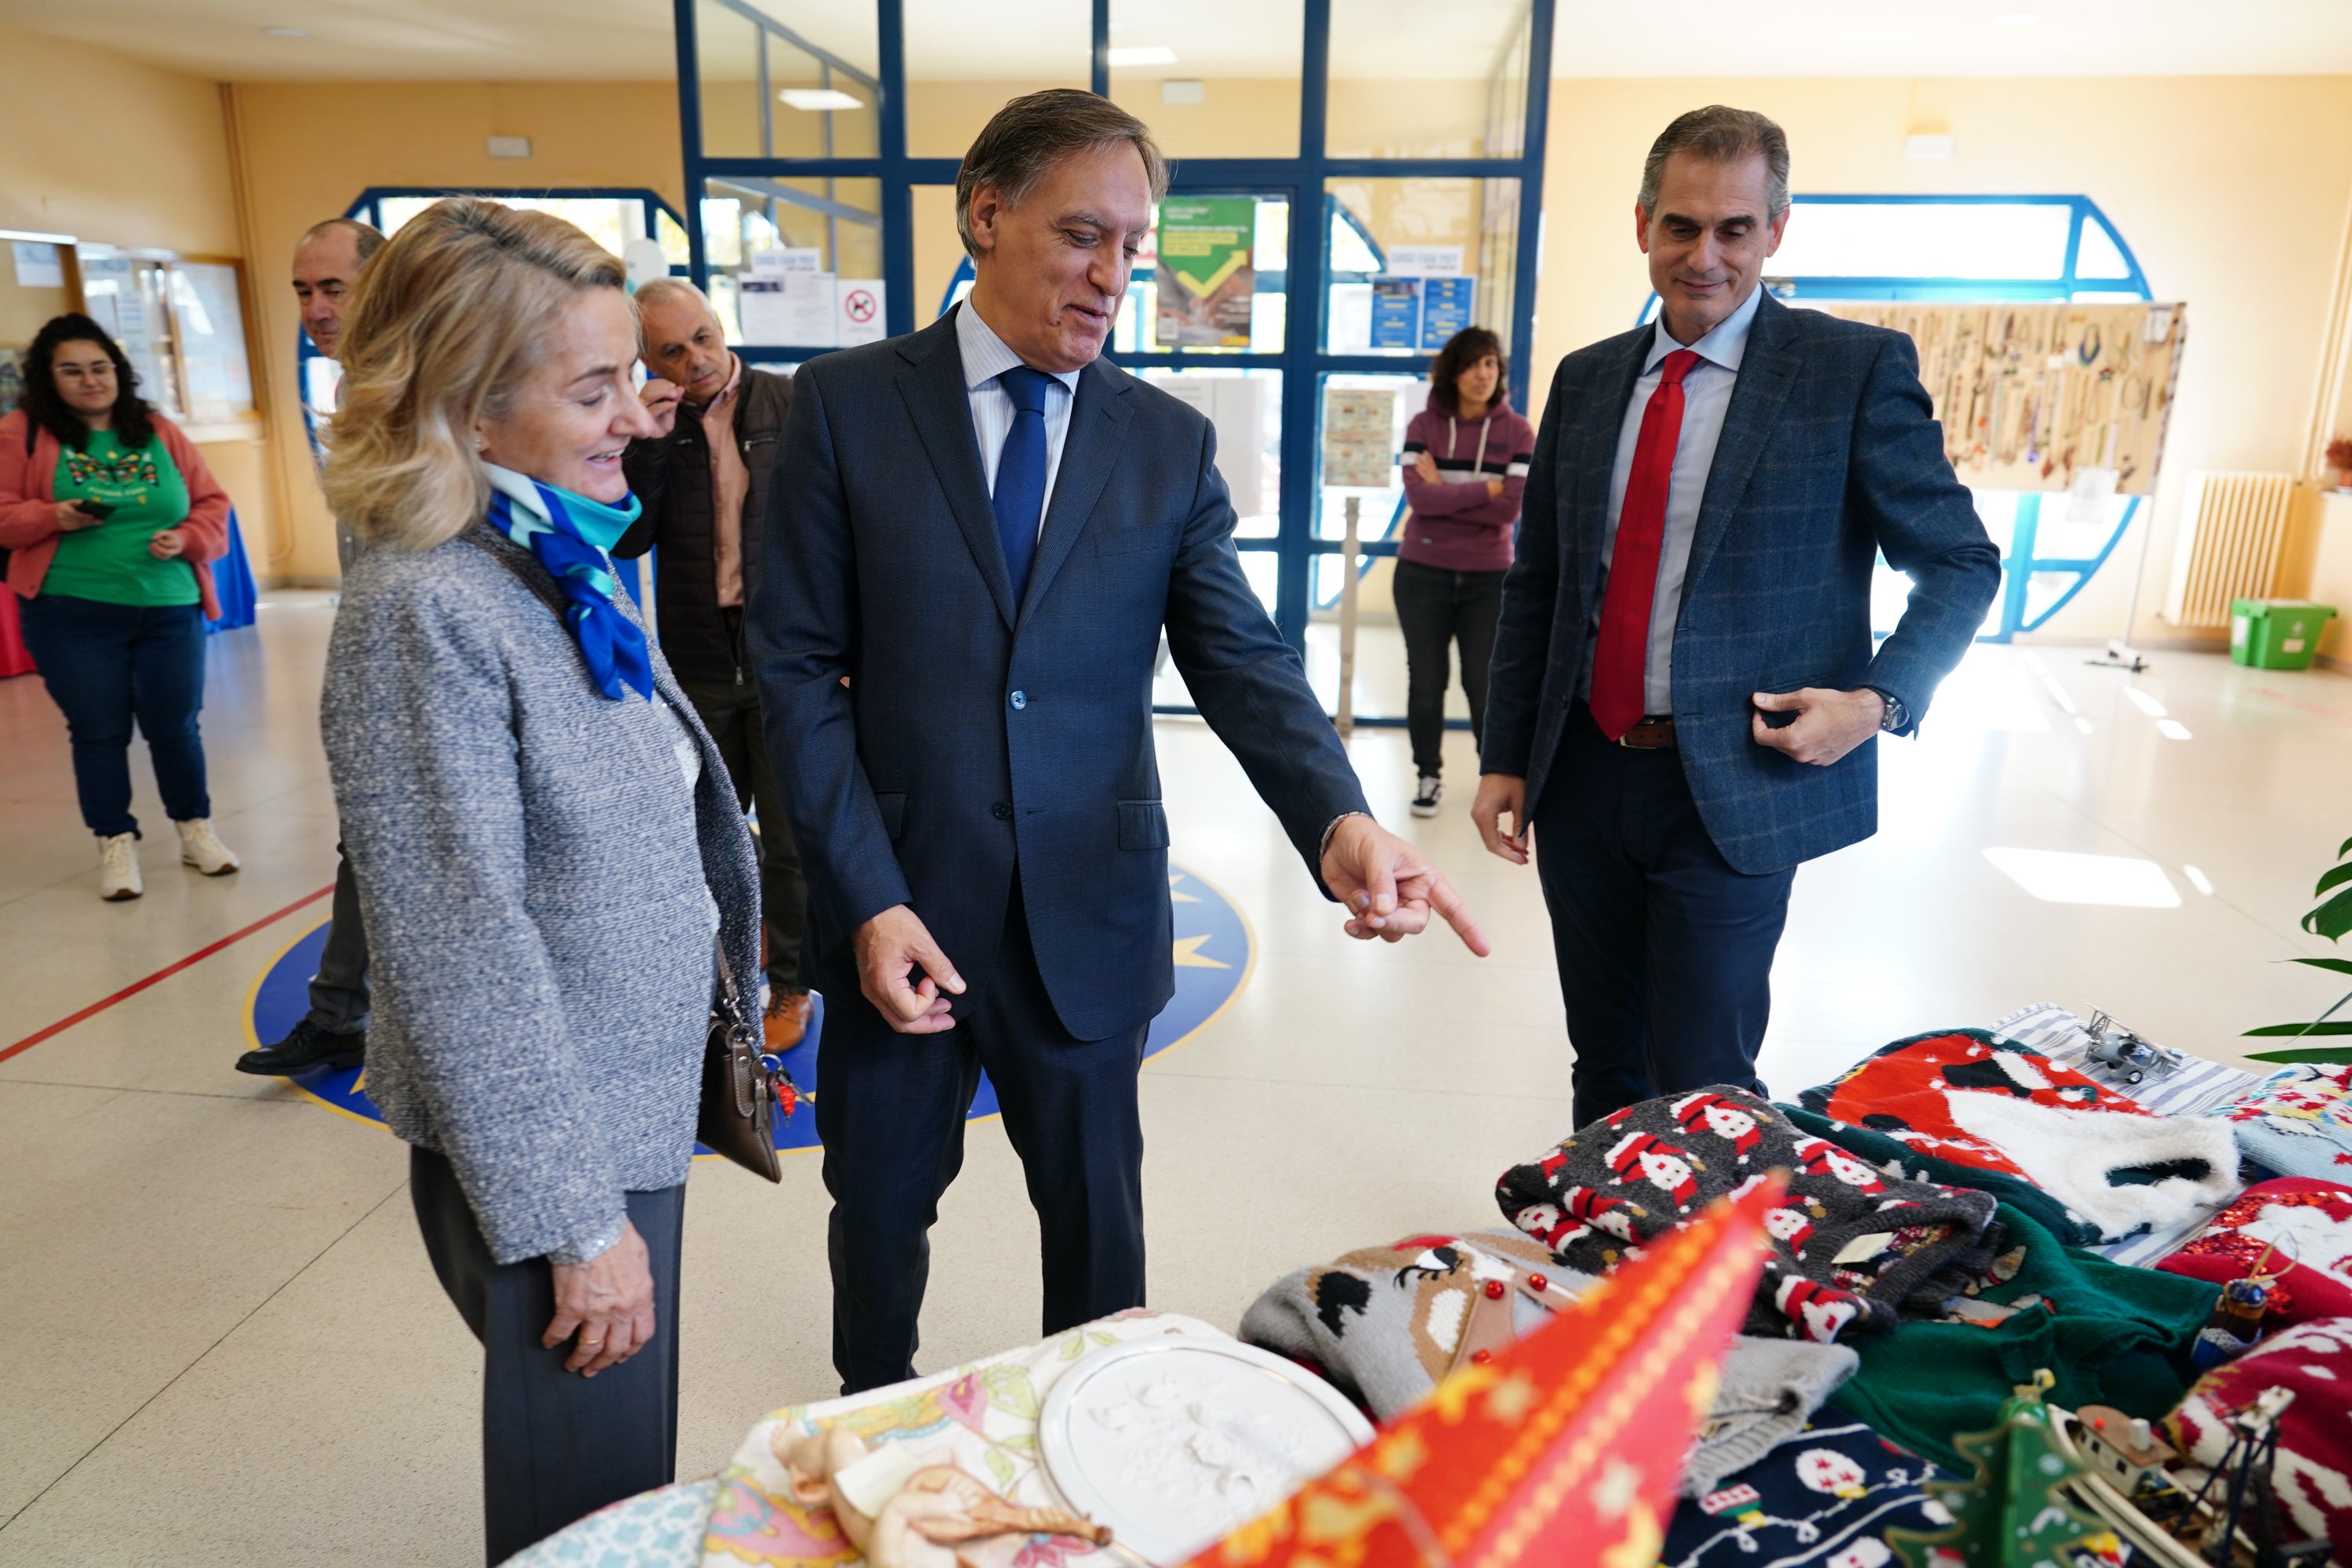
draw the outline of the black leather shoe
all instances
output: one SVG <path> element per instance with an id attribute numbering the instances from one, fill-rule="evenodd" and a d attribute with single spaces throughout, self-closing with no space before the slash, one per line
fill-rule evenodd
<path id="1" fill-rule="evenodd" d="M 364 1032 L 338 1034 L 325 1030 L 306 1016 L 282 1041 L 242 1054 L 235 1065 L 237 1071 L 264 1076 L 295 1077 L 323 1067 L 344 1068 L 362 1064 L 367 1038 Z"/>

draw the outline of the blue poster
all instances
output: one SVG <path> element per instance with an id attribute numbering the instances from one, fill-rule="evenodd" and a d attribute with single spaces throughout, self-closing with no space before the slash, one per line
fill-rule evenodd
<path id="1" fill-rule="evenodd" d="M 1420 347 L 1426 352 L 1440 351 L 1454 335 L 1471 324 L 1475 307 L 1475 278 L 1465 277 L 1433 277 L 1423 279 L 1423 305 L 1421 321 Z"/>
<path id="2" fill-rule="evenodd" d="M 1373 279 L 1370 346 L 1374 351 L 1385 349 L 1413 349 L 1420 340 L 1422 307 L 1422 279 L 1413 278 L 1395 279 L 1380 278 Z"/>

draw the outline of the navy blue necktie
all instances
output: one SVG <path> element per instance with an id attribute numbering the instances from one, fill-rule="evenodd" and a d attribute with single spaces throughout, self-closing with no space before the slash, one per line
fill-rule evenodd
<path id="1" fill-rule="evenodd" d="M 1045 414 L 1050 375 L 1022 364 L 1004 371 L 998 378 L 1014 405 L 1015 413 L 999 454 L 992 501 L 998 536 L 1015 605 L 1023 601 L 1035 552 L 1046 487 L 1047 447 Z"/>

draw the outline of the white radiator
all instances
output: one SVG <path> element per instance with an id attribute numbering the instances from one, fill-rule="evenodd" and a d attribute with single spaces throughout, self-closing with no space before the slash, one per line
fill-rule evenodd
<path id="1" fill-rule="evenodd" d="M 2232 599 L 2273 596 L 2284 545 L 2294 486 L 2293 475 L 2282 472 L 2210 471 L 2189 473 L 2164 615 L 2176 626 L 2221 628 L 2228 626 Z"/>

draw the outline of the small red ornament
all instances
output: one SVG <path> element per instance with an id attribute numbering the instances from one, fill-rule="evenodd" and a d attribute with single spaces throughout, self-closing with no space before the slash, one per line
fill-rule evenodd
<path id="1" fill-rule="evenodd" d="M 1472 1352 L 1470 1359 L 1474 1364 L 1484 1365 L 1488 1363 L 1493 1358 L 1492 1352 L 1486 1349 L 1479 1349 Z"/>
<path id="2" fill-rule="evenodd" d="M 1546 1292 L 1549 1288 L 1547 1277 L 1538 1273 L 1528 1276 L 1528 1284 L 1538 1292 Z"/>
<path id="3" fill-rule="evenodd" d="M 1497 1300 L 1503 1297 L 1506 1291 L 1506 1286 L 1500 1280 L 1487 1280 L 1484 1287 L 1485 1293 L 1489 1300 Z"/>

